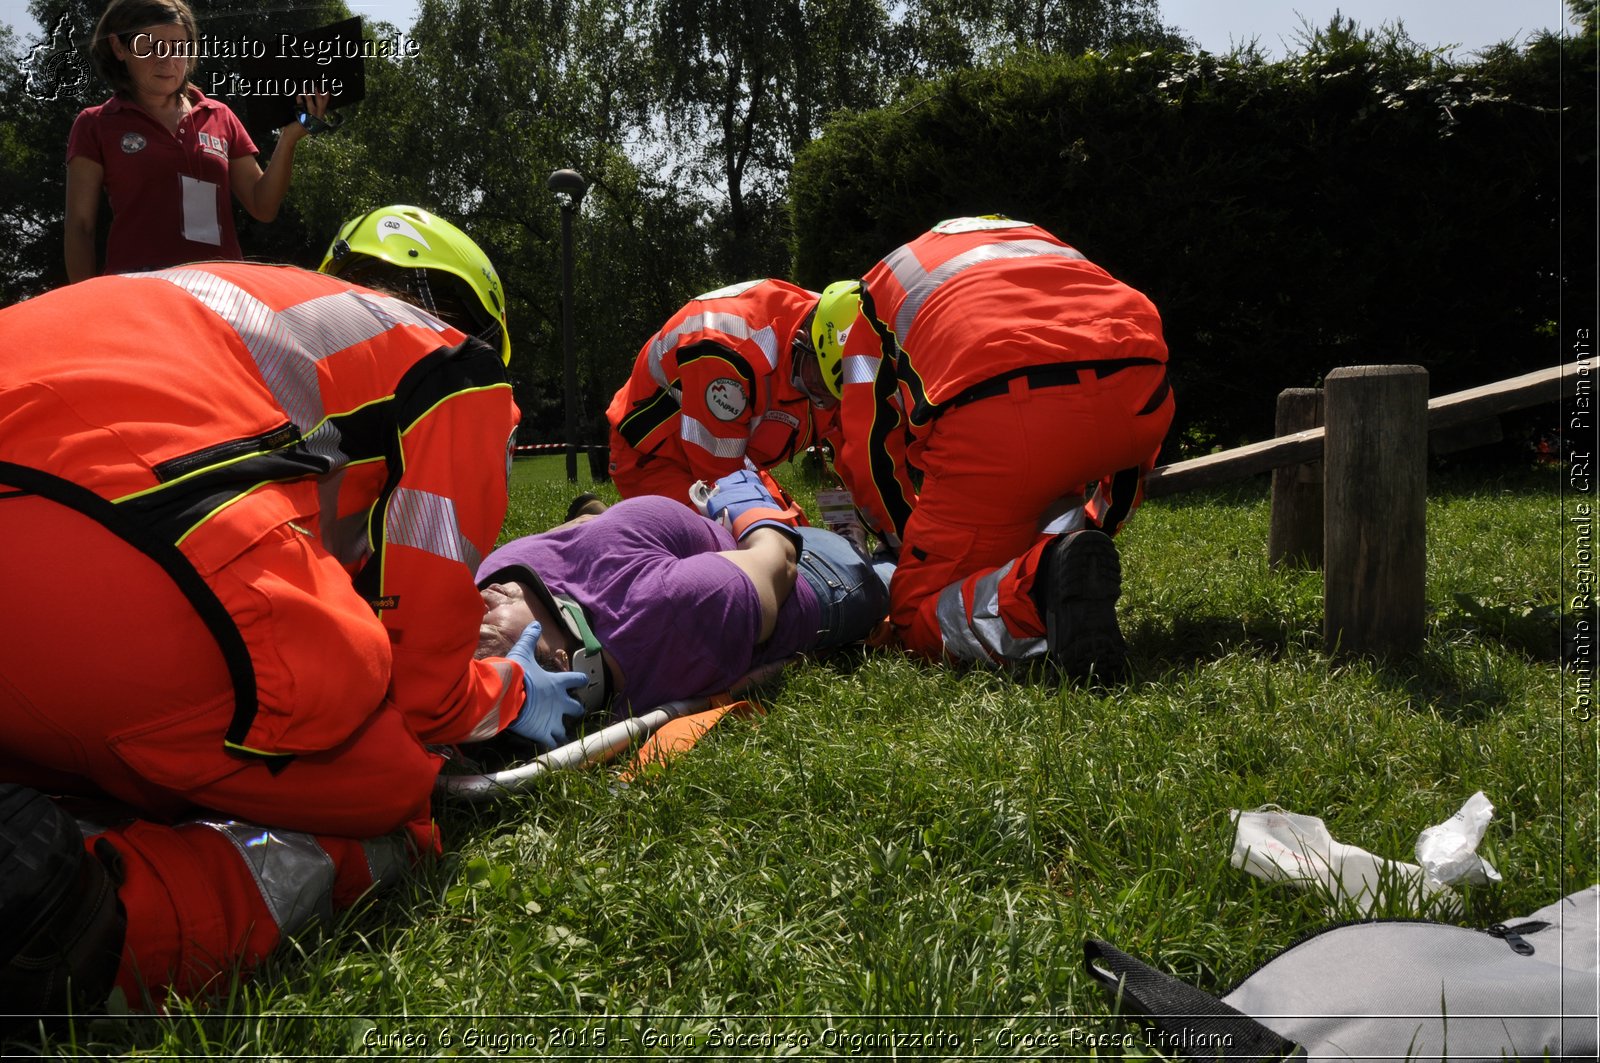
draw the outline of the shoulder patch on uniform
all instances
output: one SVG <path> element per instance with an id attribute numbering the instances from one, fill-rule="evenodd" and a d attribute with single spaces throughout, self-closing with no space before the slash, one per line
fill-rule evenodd
<path id="1" fill-rule="evenodd" d="M 932 231 L 942 234 L 956 234 L 979 231 L 985 231 L 1024 227 L 1028 227 L 1033 223 L 996 216 L 983 216 L 981 217 L 966 217 L 946 220 L 934 226 Z"/>
<path id="2" fill-rule="evenodd" d="M 744 414 L 748 405 L 748 398 L 741 382 L 733 378 L 722 377 L 714 380 L 708 385 L 705 395 L 706 406 L 717 419 L 723 421 L 732 421 Z"/>
<path id="3" fill-rule="evenodd" d="M 144 136 L 136 132 L 129 131 L 122 136 L 120 146 L 122 151 L 127 154 L 134 154 L 146 147 L 147 142 Z"/>

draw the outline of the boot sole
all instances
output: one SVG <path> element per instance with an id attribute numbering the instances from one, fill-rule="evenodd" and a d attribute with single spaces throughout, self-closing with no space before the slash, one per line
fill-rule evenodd
<path id="1" fill-rule="evenodd" d="M 1046 618 L 1049 657 L 1063 675 L 1076 679 L 1097 678 L 1110 681 L 1126 676 L 1126 644 L 1119 627 L 1115 607 L 1121 591 L 1121 568 L 1119 555 L 1110 537 L 1096 530 L 1074 533 L 1058 548 L 1051 572 L 1052 582 Z"/>
<path id="2" fill-rule="evenodd" d="M 9 962 L 55 909 L 76 881 L 79 867 L 85 857 L 81 835 L 74 820 L 41 793 L 17 784 L 4 784 L 0 786 L 0 912 L 7 912 L 9 926 L 0 932 L 0 964 Z"/>

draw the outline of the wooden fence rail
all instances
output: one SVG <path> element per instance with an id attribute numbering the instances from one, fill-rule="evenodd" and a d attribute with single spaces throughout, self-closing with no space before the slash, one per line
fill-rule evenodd
<path id="1" fill-rule="evenodd" d="M 1211 486 L 1322 458 L 1326 430 L 1320 427 L 1153 469 L 1145 481 L 1145 497 L 1155 498 Z M 1428 402 L 1428 428 L 1430 432 L 1483 421 L 1497 415 L 1560 399 L 1563 384 L 1586 374 L 1592 379 L 1600 368 L 1600 359 L 1590 358 L 1433 399 Z"/>

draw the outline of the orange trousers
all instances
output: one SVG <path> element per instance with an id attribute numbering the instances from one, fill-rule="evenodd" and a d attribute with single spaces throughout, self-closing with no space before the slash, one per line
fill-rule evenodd
<path id="1" fill-rule="evenodd" d="M 198 989 L 217 973 L 255 962 L 294 926 L 279 925 L 267 894 L 263 868 L 283 847 L 242 847 L 214 828 L 179 821 L 203 816 L 295 834 L 300 850 L 315 835 L 325 872 L 308 886 L 346 903 L 373 881 L 362 840 L 407 836 L 409 848 L 437 851 L 429 802 L 440 761 L 418 742 L 398 711 L 381 706 L 388 681 L 384 630 L 338 565 L 311 538 L 291 528 L 275 529 L 236 559 L 234 576 L 253 596 L 253 607 L 234 616 L 240 624 L 306 624 L 312 629 L 279 643 L 281 659 L 258 672 L 258 680 L 291 686 L 262 696 L 375 707 L 337 747 L 274 764 L 226 751 L 222 741 L 234 711 L 234 689 L 215 639 L 168 575 L 152 560 L 84 514 L 0 483 L 0 579 L 6 606 L 0 629 L 0 777 L 51 793 L 115 799 L 142 821 L 101 835 L 121 857 L 129 930 L 119 982 L 132 1000 Z"/>
<path id="2" fill-rule="evenodd" d="M 925 657 L 991 663 L 1020 662 L 1044 653 L 1045 624 L 1032 595 L 1043 551 L 1054 536 L 1043 534 L 1045 523 L 1066 504 L 1077 504 L 1088 486 L 1113 473 L 1149 463 L 1160 448 L 1175 411 L 1170 393 L 1148 413 L 1140 413 L 1164 381 L 1164 366 L 1136 366 L 1100 379 L 1086 372 L 1078 384 L 1031 389 L 1024 378 L 1013 380 L 1007 393 L 949 409 L 936 420 L 912 459 L 925 476 L 908 523 L 891 586 L 891 620 L 904 646 Z"/>

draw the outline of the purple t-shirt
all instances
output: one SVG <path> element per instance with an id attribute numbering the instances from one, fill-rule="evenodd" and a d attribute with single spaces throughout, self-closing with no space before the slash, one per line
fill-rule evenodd
<path id="1" fill-rule="evenodd" d="M 642 496 L 622 501 L 581 525 L 516 539 L 496 549 L 479 565 L 478 581 L 508 566 L 524 565 L 536 571 L 554 594 L 568 596 L 583 605 L 597 639 L 623 674 L 625 685 L 617 706 L 641 714 L 666 701 L 721 693 L 757 665 L 786 658 L 815 645 L 821 613 L 812 587 L 802 578 L 780 609 L 774 635 L 759 646 L 760 604 L 755 586 L 735 564 L 714 554 L 738 546 L 728 531 L 677 502 L 657 496 Z"/>

